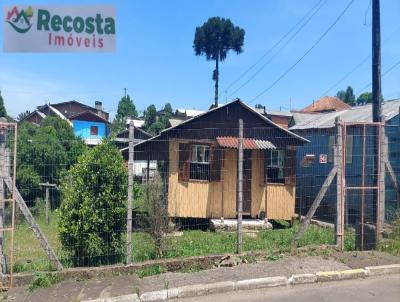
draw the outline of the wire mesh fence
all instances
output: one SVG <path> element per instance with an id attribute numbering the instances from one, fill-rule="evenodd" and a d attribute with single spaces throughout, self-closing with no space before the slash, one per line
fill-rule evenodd
<path id="1" fill-rule="evenodd" d="M 242 224 L 243 240 L 242 251 L 263 251 L 274 256 L 292 250 L 292 242 L 301 225 L 299 218 L 306 217 L 335 165 L 335 148 L 338 139 L 336 128 L 299 131 L 295 134 L 267 121 L 245 116 L 243 132 L 243 161 L 238 159 L 240 137 L 238 119 L 232 109 L 230 119 L 220 124 L 221 117 L 213 116 L 166 130 L 159 135 L 142 142 L 129 138 L 135 144 L 129 148 L 129 139 L 124 143 L 107 140 L 96 146 L 87 146 L 63 123 L 56 119 L 40 127 L 25 123 L 19 127 L 16 171 L 16 179 L 18 192 L 44 236 L 39 236 L 24 212 L 17 205 L 15 230 L 13 270 L 17 272 L 56 269 L 48 245 L 63 267 L 95 266 L 152 260 L 227 253 L 235 253 L 237 249 L 237 201 L 240 193 L 243 201 Z M 299 246 L 316 245 L 335 245 L 340 231 L 337 226 L 338 190 L 344 190 L 344 249 L 348 250 L 376 248 L 379 201 L 382 197 L 379 192 L 380 174 L 385 172 L 383 201 L 385 221 L 389 224 L 395 219 L 399 206 L 398 182 L 400 171 L 399 124 L 385 125 L 386 141 L 381 140 L 377 125 L 347 125 L 342 141 L 342 185 L 338 186 L 336 175 L 329 184 L 309 226 L 299 242 Z M 128 193 L 130 189 L 132 193 L 132 233 L 129 241 Z M 387 150 L 389 167 L 381 168 L 382 150 Z M 238 192 L 239 164 L 244 168 L 241 174 L 243 190 Z M 5 208 L 4 221 L 11 221 L 10 209 Z M 129 167 L 132 171 L 133 184 L 129 185 Z M 6 237 L 4 251 L 12 244 Z M 10 272 L 10 267 L 3 266 L 3 272 Z M 133 155 L 129 165 L 129 152 Z"/>

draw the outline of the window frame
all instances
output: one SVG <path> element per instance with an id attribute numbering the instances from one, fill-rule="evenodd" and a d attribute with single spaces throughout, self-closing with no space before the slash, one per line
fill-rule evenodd
<path id="1" fill-rule="evenodd" d="M 283 149 L 272 149 L 270 150 L 265 150 L 264 173 L 264 182 L 267 183 L 281 184 L 285 184 L 285 150 Z M 271 174 L 273 170 L 278 171 L 276 172 L 277 176 L 271 178 Z M 273 163 L 273 154 L 277 154 L 276 157 L 276 163 Z"/>
<path id="2" fill-rule="evenodd" d="M 190 152 L 191 152 L 190 156 L 189 177 L 189 181 L 210 181 L 210 176 L 211 176 L 210 172 L 211 146 L 207 144 L 200 144 L 196 143 L 191 145 Z M 202 154 L 201 152 L 202 149 Z"/>
<path id="3" fill-rule="evenodd" d="M 91 125 L 90 128 L 90 136 L 98 136 L 99 134 L 99 127 L 96 125 Z M 94 131 L 92 130 L 97 129 Z M 96 134 L 93 134 L 94 133 Z"/>

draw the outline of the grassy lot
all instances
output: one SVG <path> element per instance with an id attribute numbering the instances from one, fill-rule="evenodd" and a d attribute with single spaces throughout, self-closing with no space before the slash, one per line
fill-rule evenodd
<path id="1" fill-rule="evenodd" d="M 236 244 L 236 233 L 217 232 L 196 230 L 185 230 L 181 236 L 177 237 L 171 237 L 167 239 L 164 257 L 169 258 L 225 253 L 231 253 L 235 252 Z M 17 272 L 28 271 L 42 271 L 49 270 L 50 266 L 46 256 L 25 221 L 21 216 L 18 220 L 15 235 L 15 260 L 14 269 Z M 244 251 L 270 251 L 271 253 L 276 251 L 285 252 L 290 250 L 292 238 L 298 227 L 297 222 L 293 228 L 286 228 L 260 231 L 253 237 L 244 234 Z M 58 238 L 57 227 L 57 216 L 55 212 L 51 212 L 49 225 L 45 224 L 43 210 L 37 216 L 38 222 L 53 248 L 65 266 L 69 265 L 63 252 Z M 138 262 L 148 260 L 155 259 L 156 255 L 152 241 L 148 234 L 140 232 L 133 234 L 133 252 L 134 260 Z M 328 244 L 334 244 L 334 234 L 332 230 L 312 225 L 306 232 L 300 243 L 301 246 Z M 354 245 L 354 236 L 349 232 L 345 243 L 347 251 L 353 249 Z M 9 243 L 8 237 L 5 244 Z"/>

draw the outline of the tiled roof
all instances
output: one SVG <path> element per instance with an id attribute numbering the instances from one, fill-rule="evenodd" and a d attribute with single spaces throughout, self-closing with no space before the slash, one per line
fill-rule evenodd
<path id="1" fill-rule="evenodd" d="M 351 108 L 351 106 L 345 103 L 336 97 L 328 96 L 324 96 L 310 105 L 301 110 L 301 112 L 305 113 L 318 112 L 339 111 L 349 109 Z"/>
<path id="2" fill-rule="evenodd" d="M 270 142 L 266 140 L 262 140 L 245 138 L 243 140 L 243 149 L 247 149 L 251 150 L 256 149 L 276 149 L 275 145 L 274 145 Z M 236 137 L 217 137 L 216 139 L 218 143 L 221 147 L 228 148 L 232 148 L 237 149 L 238 147 L 238 138 Z"/>

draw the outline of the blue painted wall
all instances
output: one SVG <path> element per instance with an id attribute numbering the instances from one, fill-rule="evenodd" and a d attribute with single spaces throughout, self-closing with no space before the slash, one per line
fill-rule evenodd
<path id="1" fill-rule="evenodd" d="M 105 123 L 88 121 L 74 120 L 72 122 L 75 135 L 80 137 L 84 139 L 101 139 L 107 136 L 108 134 L 108 128 L 106 124 Z M 98 128 L 98 136 L 90 135 L 90 130 L 91 126 L 97 126 Z"/>
<path id="2" fill-rule="evenodd" d="M 296 212 L 305 215 L 321 188 L 323 183 L 333 166 L 333 163 L 319 164 L 319 158 L 320 154 L 329 154 L 329 137 L 334 134 L 333 129 L 311 129 L 295 132 L 311 141 L 310 143 L 297 148 L 296 163 Z M 346 163 L 346 182 L 348 186 L 361 186 L 362 182 L 362 150 L 363 142 L 362 129 L 349 127 L 348 134 L 353 136 L 353 140 L 352 163 Z M 399 182 L 400 176 L 400 136 L 399 117 L 397 116 L 389 121 L 385 130 L 388 137 L 389 147 L 389 159 Z M 372 185 L 376 183 L 376 176 L 374 173 L 374 168 L 376 164 L 376 157 L 374 153 L 376 141 L 373 129 L 367 127 L 365 175 L 365 185 Z M 316 213 L 317 218 L 325 221 L 334 222 L 336 211 L 336 180 L 331 184 Z M 347 220 L 351 225 L 359 216 L 359 211 L 361 200 L 360 190 L 348 191 L 346 202 L 346 210 Z M 397 205 L 397 195 L 390 180 L 387 175 L 386 182 L 386 193 L 385 197 L 386 213 L 386 218 L 390 220 L 390 216 Z M 373 191 L 366 191 L 365 198 L 366 209 L 365 213 L 367 221 L 374 221 L 376 213 L 374 205 L 375 196 Z M 306 154 L 315 154 L 315 160 L 310 166 L 306 167 L 302 166 L 301 162 Z"/>

